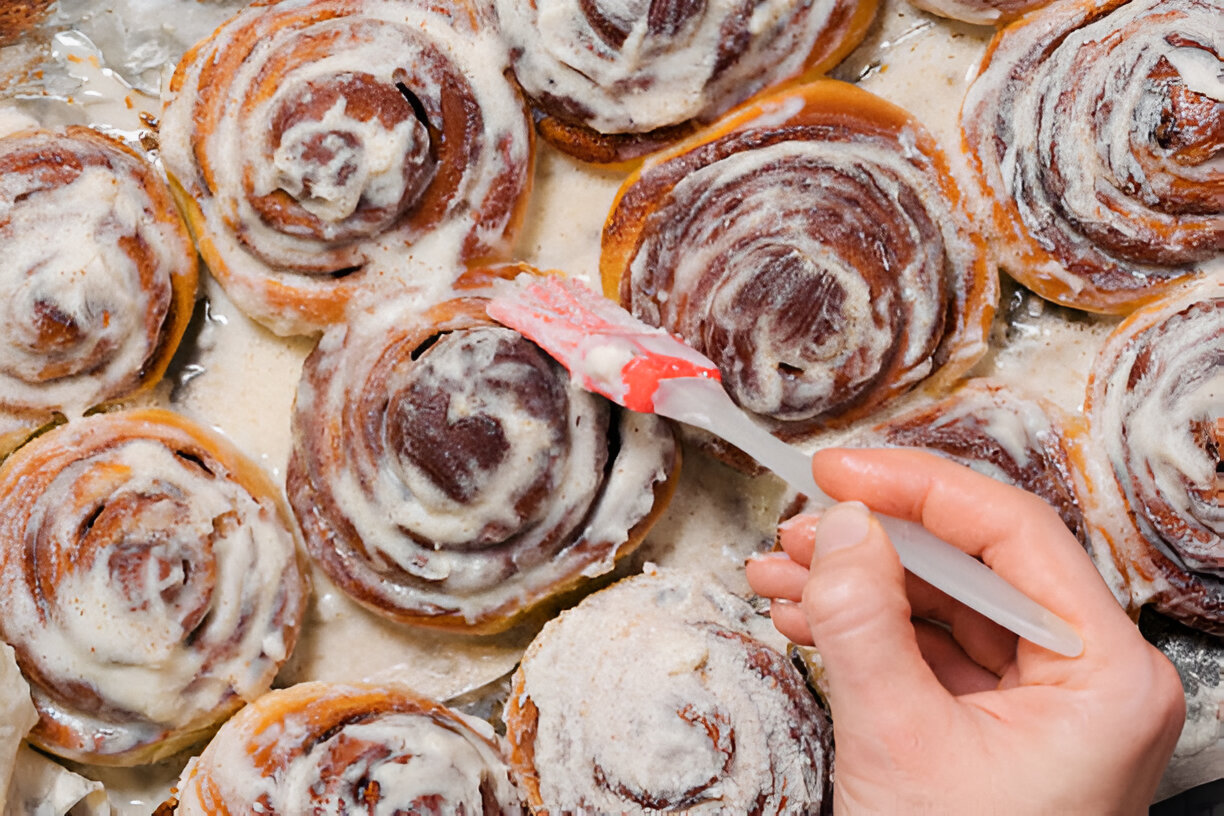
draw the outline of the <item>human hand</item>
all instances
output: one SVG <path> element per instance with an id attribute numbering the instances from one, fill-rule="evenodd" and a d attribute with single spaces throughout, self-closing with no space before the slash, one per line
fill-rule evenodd
<path id="1" fill-rule="evenodd" d="M 1084 640 L 1083 654 L 1069 659 L 1025 641 L 906 572 L 878 522 L 857 502 L 837 505 L 819 516 L 798 516 L 781 526 L 782 553 L 749 561 L 747 578 L 756 592 L 774 600 L 771 613 L 778 629 L 795 643 L 816 645 L 824 664 L 836 746 L 834 813 L 939 814 L 1144 814 L 1179 735 L 1185 714 L 1182 688 L 1174 666 L 1143 638 L 1109 591 L 1088 556 L 1051 507 L 1035 496 L 928 453 L 911 450 L 827 450 L 812 457 L 815 480 L 834 500 L 858 500 L 877 512 L 915 521 L 984 562 L 1025 593 L 1068 621 Z"/>

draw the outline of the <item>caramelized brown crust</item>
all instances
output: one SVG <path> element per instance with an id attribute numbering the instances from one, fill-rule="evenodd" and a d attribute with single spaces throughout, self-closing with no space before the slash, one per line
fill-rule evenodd
<path id="1" fill-rule="evenodd" d="M 239 307 L 280 334 L 308 333 L 343 320 L 348 299 L 391 278 L 407 280 L 401 261 L 406 253 L 438 262 L 416 265 L 423 278 L 410 282 L 423 289 L 451 283 L 437 278 L 467 260 L 505 255 L 521 221 L 532 176 L 532 131 L 520 96 L 501 71 L 506 58 L 487 21 L 467 2 L 433 5 L 414 1 L 314 0 L 308 3 L 258 3 L 233 18 L 185 55 L 174 76 L 161 131 L 165 159 L 205 261 Z"/>
<path id="2" fill-rule="evenodd" d="M 320 812 L 408 813 L 421 816 L 452 814 L 515 816 L 523 812 L 492 728 L 418 695 L 403 686 L 315 683 L 273 691 L 243 709 L 222 727 L 199 758 L 184 773 L 178 787 L 178 802 L 162 806 L 179 816 L 223 816 L 253 813 L 281 816 Z"/>
<path id="3" fill-rule="evenodd" d="M 0 139 L 0 210 L 0 238 L 7 260 L 0 275 L 0 295 L 4 311 L 0 326 L 0 456 L 58 413 L 71 414 L 134 395 L 160 380 L 191 316 L 197 285 L 196 254 L 167 187 L 155 167 L 118 141 L 83 126 L 58 130 L 27 130 Z"/>
<path id="4" fill-rule="evenodd" d="M 1170 290 L 1224 257 L 1224 173 L 1217 158 L 1224 147 L 1224 105 L 1196 75 L 1200 70 L 1209 84 L 1223 54 L 1208 32 L 1219 30 L 1220 5 L 1210 0 L 1078 0 L 1051 5 L 1012 24 L 997 34 L 965 99 L 961 117 L 964 141 L 990 208 L 1003 269 L 1042 296 L 1065 305 L 1096 312 L 1124 314 Z"/>
<path id="5" fill-rule="evenodd" d="M 101 414 L 70 422 L 24 445 L 0 467 L 0 634 L 13 647 L 41 718 L 29 739 L 55 755 L 100 764 L 136 764 L 164 757 L 200 739 L 244 702 L 264 692 L 295 643 L 309 588 L 290 515 L 270 479 L 221 438 L 170 412 L 150 410 Z"/>
<path id="6" fill-rule="evenodd" d="M 603 231 L 601 267 L 605 292 L 645 321 L 679 334 L 718 365 L 730 395 L 778 435 L 792 440 L 869 414 L 892 398 L 922 383 L 936 388 L 961 375 L 984 351 L 998 283 L 940 150 L 906 112 L 849 84 L 827 80 L 786 91 L 741 109 L 706 132 L 649 161 L 623 184 Z"/>
<path id="7" fill-rule="evenodd" d="M 346 326 L 329 330 L 306 362 L 294 407 L 294 448 L 288 472 L 288 495 L 305 532 L 308 548 L 322 569 L 347 593 L 376 612 L 404 622 L 472 632 L 500 631 L 536 604 L 605 571 L 637 545 L 670 499 L 680 456 L 669 425 L 654 416 L 629 413 L 570 384 L 568 372 L 534 344 L 484 315 L 484 300 L 473 294 L 424 309 L 407 297 L 370 306 Z"/>
<path id="8" fill-rule="evenodd" d="M 806 77 L 810 79 L 835 66 L 861 42 L 877 10 L 878 0 L 818 0 L 771 9 L 771 25 L 759 26 L 760 0 L 719 8 L 700 2 L 654 0 L 644 16 L 620 6 L 617 0 L 582 0 L 548 8 L 546 16 L 529 0 L 497 0 L 496 7 L 509 44 L 517 78 L 530 99 L 540 135 L 558 149 L 585 161 L 609 164 L 629 162 L 678 142 L 758 92 Z M 561 42 L 569 37 L 569 50 Z"/>
<path id="9" fill-rule="evenodd" d="M 755 616 L 745 602 L 724 592 L 710 576 L 659 571 L 635 577 L 595 594 L 548 624 L 528 649 L 516 674 L 504 714 L 512 764 L 532 814 L 609 813 L 638 814 L 669 813 L 818 814 L 827 800 L 830 753 L 828 719 L 800 674 L 782 654 L 761 642 L 754 633 Z"/>
<path id="10" fill-rule="evenodd" d="M 1224 452 L 1224 427 L 1220 408 L 1221 352 L 1224 347 L 1224 283 L 1209 281 L 1175 293 L 1135 312 L 1112 333 L 1093 366 L 1085 408 L 1090 430 L 1085 449 L 1091 501 L 1087 504 L 1089 522 L 1111 549 L 1118 566 L 1129 581 L 1134 606 L 1150 603 L 1159 611 L 1203 631 L 1224 635 L 1224 493 L 1220 475 Z"/>
<path id="11" fill-rule="evenodd" d="M 6 0 L 0 7 L 0 47 L 12 44 L 16 42 L 47 16 L 55 0 Z"/>

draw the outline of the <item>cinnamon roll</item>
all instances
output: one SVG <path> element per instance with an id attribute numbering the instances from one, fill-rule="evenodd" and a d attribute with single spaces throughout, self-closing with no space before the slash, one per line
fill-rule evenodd
<path id="1" fill-rule="evenodd" d="M 425 699 L 402 686 L 315 683 L 270 692 L 242 710 L 222 727 L 198 759 L 191 761 L 179 782 L 177 808 L 167 804 L 159 813 L 193 816 L 254 813 L 288 816 L 307 813 L 467 814 L 471 816 L 517 816 L 523 810 L 492 726 Z"/>
<path id="2" fill-rule="evenodd" d="M 826 80 L 781 93 L 742 109 L 698 137 L 648 162 L 622 186 L 603 232 L 601 264 L 605 292 L 643 320 L 678 334 L 717 363 L 730 396 L 780 437 L 793 439 L 870 414 L 894 397 L 923 384 L 936 388 L 961 375 L 986 350 L 986 335 L 997 297 L 998 282 L 941 152 L 930 136 L 906 112 L 850 84 Z"/>
<path id="3" fill-rule="evenodd" d="M 712 813 L 769 814 L 820 813 L 829 786 L 830 727 L 826 716 L 796 668 L 783 655 L 761 641 L 756 634 L 769 620 L 757 617 L 745 601 L 727 592 L 710 576 L 658 570 L 631 578 L 593 595 L 548 624 L 529 647 L 516 674 L 505 712 L 512 763 L 532 813 Z"/>
<path id="4" fill-rule="evenodd" d="M 197 284 L 196 254 L 167 187 L 155 167 L 118 141 L 82 126 L 58 130 L 25 130 L 0 139 L 0 238 L 5 250 L 0 269 L 0 457 L 57 414 L 77 415 L 92 407 L 127 397 L 160 380 L 191 316 Z"/>
<path id="5" fill-rule="evenodd" d="M 876 12 L 877 0 L 785 0 L 720 3 L 656 1 L 639 5 L 618 0 L 591 2 L 576 0 L 539 5 L 529 0 L 495 0 L 500 26 L 509 45 L 516 78 L 532 102 L 540 135 L 563 151 L 589 162 L 623 162 L 669 145 L 762 90 L 802 74 L 814 75 L 836 64 L 860 42 Z"/>
<path id="6" fill-rule="evenodd" d="M 1217 0 L 1079 0 L 1054 4 L 1013 23 L 996 36 L 965 99 L 961 116 L 964 140 L 989 208 L 1004 270 L 1043 297 L 1071 307 L 1102 313 L 1126 313 L 1212 266 L 1218 268 L 1224 255 L 1224 173 L 1218 159 L 1224 144 L 1224 105 L 1218 73 L 1223 55 L 1218 35 L 1223 8 Z"/>
<path id="7" fill-rule="evenodd" d="M 347 324 L 329 329 L 305 363 L 293 413 L 294 446 L 287 477 L 289 498 L 304 531 L 308 549 L 328 577 L 360 603 L 397 621 L 471 632 L 499 631 L 543 600 L 612 569 L 615 560 L 635 548 L 671 497 L 680 454 L 669 425 L 655 416 L 625 411 L 571 384 L 566 370 L 528 339 L 484 316 L 484 299 L 471 294 L 427 308 L 405 297 L 372 305 Z"/>
<path id="8" fill-rule="evenodd" d="M 1203 631 L 1224 635 L 1224 483 L 1220 476 L 1224 450 L 1224 407 L 1220 401 L 1224 379 L 1224 282 L 1208 281 L 1173 294 L 1134 313 L 1116 329 L 1102 348 L 1090 376 L 1085 410 L 1089 425 L 1086 449 L 1089 522 L 1108 543 L 1122 573 L 1127 577 L 1134 607 L 1150 603 L 1156 610 Z"/>
<path id="9" fill-rule="evenodd" d="M 419 288 L 446 286 L 462 261 L 505 253 L 522 217 L 532 170 L 532 131 L 520 96 L 504 74 L 507 56 L 498 36 L 477 5 L 462 2 L 431 4 L 415 0 L 313 0 L 256 4 L 240 12 L 185 55 L 173 77 L 160 131 L 163 156 L 207 264 L 239 308 L 279 334 L 311 333 L 343 319 L 346 302 L 357 292 L 377 286 L 382 278 L 410 279 Z M 406 257 L 412 257 L 412 275 L 404 271 Z"/>
<path id="10" fill-rule="evenodd" d="M 294 645 L 308 590 L 291 518 L 271 480 L 223 440 L 169 411 L 148 410 L 95 415 L 70 422 L 22 446 L 0 468 L 0 636 L 13 645 L 40 717 L 29 738 L 38 747 L 62 757 L 99 764 L 132 764 L 153 761 L 200 739 L 244 702 L 263 693 Z"/>

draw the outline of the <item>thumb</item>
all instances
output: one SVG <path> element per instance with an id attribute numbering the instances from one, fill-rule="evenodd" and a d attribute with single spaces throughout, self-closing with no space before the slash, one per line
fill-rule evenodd
<path id="1" fill-rule="evenodd" d="M 904 569 L 884 530 L 861 503 L 851 501 L 826 510 L 815 528 L 810 576 L 803 591 L 802 608 L 824 666 L 834 721 L 851 733 L 869 734 L 900 716 L 931 716 L 935 699 L 949 697 L 921 655 L 911 620 L 911 608 L 905 591 Z"/>

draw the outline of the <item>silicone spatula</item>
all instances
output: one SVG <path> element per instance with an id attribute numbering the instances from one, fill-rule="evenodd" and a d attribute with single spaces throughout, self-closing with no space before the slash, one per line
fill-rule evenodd
<path id="1" fill-rule="evenodd" d="M 564 365 L 579 385 L 634 411 L 653 413 L 707 430 L 741 449 L 821 507 L 835 503 L 814 483 L 808 454 L 772 436 L 735 405 L 721 385 L 721 377 L 714 363 L 682 340 L 659 328 L 650 326 L 573 278 L 525 276 L 498 289 L 487 308 L 490 317 L 524 334 Z M 983 564 L 915 523 L 877 514 L 907 570 L 1025 639 L 1070 658 L 1082 653 L 1082 639 L 1066 622 L 1029 598 Z"/>

